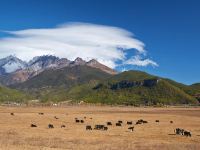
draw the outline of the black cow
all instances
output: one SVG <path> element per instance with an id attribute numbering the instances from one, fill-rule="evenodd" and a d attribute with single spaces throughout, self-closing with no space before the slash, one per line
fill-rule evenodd
<path id="1" fill-rule="evenodd" d="M 143 123 L 148 123 L 148 121 L 143 121 Z"/>
<path id="2" fill-rule="evenodd" d="M 187 131 L 183 131 L 185 132 L 183 133 L 185 137 L 186 136 L 189 137 L 187 136 L 191 137 L 191 133 Z"/>
<path id="3" fill-rule="evenodd" d="M 184 135 L 184 129 L 177 128 L 173 131 L 177 134 L 180 135 Z"/>
<path id="4" fill-rule="evenodd" d="M 121 123 L 118 122 L 117 124 L 116 122 L 116 126 L 122 126 Z"/>
<path id="5" fill-rule="evenodd" d="M 138 122 L 137 120 L 136 125 L 141 124 L 143 123 L 139 121 Z"/>
<path id="6" fill-rule="evenodd" d="M 76 118 L 75 122 L 78 123 L 81 121 L 77 119 Z"/>
<path id="7" fill-rule="evenodd" d="M 44 113 L 37 113 L 40 115 L 44 115 Z"/>
<path id="8" fill-rule="evenodd" d="M 33 124 L 31 124 L 31 127 L 37 127 L 37 125 Z"/>
<path id="9" fill-rule="evenodd" d="M 142 124 L 143 122 L 143 120 L 141 119 L 137 121 L 136 124 L 137 125 L 138 124 Z"/>
<path id="10" fill-rule="evenodd" d="M 132 121 L 127 121 L 127 125 L 132 125 Z"/>
<path id="11" fill-rule="evenodd" d="M 159 122 L 159 120 L 155 120 L 155 122 Z"/>
<path id="12" fill-rule="evenodd" d="M 95 125 L 95 128 L 93 129 L 98 130 L 104 130 L 104 127 L 106 126 L 102 125 Z"/>
<path id="13" fill-rule="evenodd" d="M 92 127 L 89 125 L 87 125 L 86 128 L 86 130 L 92 130 Z"/>
<path id="14" fill-rule="evenodd" d="M 14 116 L 14 113 L 10 113 L 10 115 Z"/>
<path id="15" fill-rule="evenodd" d="M 84 123 L 84 120 L 80 120 L 81 123 Z"/>
<path id="16" fill-rule="evenodd" d="M 49 124 L 48 127 L 49 128 L 54 128 L 53 124 Z"/>
<path id="17" fill-rule="evenodd" d="M 103 130 L 107 131 L 108 129 L 108 127 L 104 127 Z"/>
<path id="18" fill-rule="evenodd" d="M 107 122 L 107 125 L 112 125 L 112 123 L 111 122 Z"/>
<path id="19" fill-rule="evenodd" d="M 61 128 L 65 128 L 66 126 L 65 125 L 61 125 Z"/>
<path id="20" fill-rule="evenodd" d="M 127 128 L 132 132 L 133 132 L 134 128 L 134 126 L 132 127 Z"/>
<path id="21" fill-rule="evenodd" d="M 170 123 L 173 123 L 173 121 L 170 121 Z"/>
<path id="22" fill-rule="evenodd" d="M 117 122 L 122 124 L 124 122 L 120 120 Z"/>
<path id="23" fill-rule="evenodd" d="M 149 122 L 142 119 L 139 120 L 136 122 L 136 125 L 140 124 L 144 124 Z"/>

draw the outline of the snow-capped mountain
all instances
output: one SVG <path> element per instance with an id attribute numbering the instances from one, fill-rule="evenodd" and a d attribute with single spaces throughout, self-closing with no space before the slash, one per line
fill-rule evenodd
<path id="1" fill-rule="evenodd" d="M 86 63 L 87 62 L 82 59 L 83 58 L 77 57 L 75 60 L 70 62 L 70 66 L 81 65 L 85 65 Z"/>
<path id="2" fill-rule="evenodd" d="M 77 57 L 74 61 L 71 61 L 65 58 L 60 58 L 55 56 L 49 55 L 42 55 L 44 56 L 39 56 L 35 57 L 31 60 L 28 62 L 23 61 L 18 58 L 14 56 L 9 56 L 0 60 L 0 83 L 4 84 L 5 85 L 9 85 L 26 81 L 48 69 L 55 69 L 53 70 L 60 69 L 66 67 L 70 67 L 86 65 L 90 67 L 99 69 L 109 74 L 114 74 L 118 73 L 114 70 L 100 63 L 96 60 L 93 59 L 87 62 L 81 58 Z"/>
<path id="3" fill-rule="evenodd" d="M 49 55 L 45 55 L 43 56 L 39 56 L 35 57 L 30 61 L 28 63 L 28 69 L 30 70 L 37 71 L 44 70 L 50 68 L 56 68 L 56 69 L 64 67 L 69 65 L 70 61 L 68 59 L 64 58 L 61 59 L 55 56 Z"/>
<path id="4" fill-rule="evenodd" d="M 14 72 L 18 70 L 21 70 L 26 68 L 27 66 L 26 62 L 25 62 L 14 56 L 10 55 L 10 56 L 0 59 L 0 75 L 2 75 Z"/>

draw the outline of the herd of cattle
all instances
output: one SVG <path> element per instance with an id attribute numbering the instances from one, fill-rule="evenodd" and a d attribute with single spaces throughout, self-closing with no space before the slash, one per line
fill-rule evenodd
<path id="1" fill-rule="evenodd" d="M 106 122 L 106 125 L 100 124 L 95 125 L 93 129 L 91 125 L 86 125 L 86 130 L 101 130 L 106 131 L 108 130 L 108 126 L 113 126 L 113 125 L 121 127 L 119 126 L 122 126 L 124 124 L 122 120 L 118 120 L 118 121 L 113 124 L 113 123 L 109 121 L 110 122 Z M 182 135 L 187 137 L 191 137 L 192 136 L 191 132 L 185 130 L 180 128 L 176 128 L 174 131 L 175 134 L 178 135 Z M 126 121 L 126 124 L 129 125 L 128 130 L 131 132 L 135 131 L 134 130 L 134 126 L 132 125 L 134 125 L 133 121 Z M 143 124 L 147 124 L 149 122 L 142 119 L 140 119 L 136 121 L 135 125 Z M 81 124 L 85 123 L 85 121 L 86 117 L 83 118 L 85 119 L 81 119 L 75 118 L 75 123 L 81 123 Z M 52 124 L 48 124 L 48 128 L 54 128 L 54 125 Z M 37 127 L 37 125 L 35 124 L 31 124 L 30 127 Z M 65 128 L 66 127 L 63 123 L 61 126 L 61 128 Z M 156 124 L 157 123 L 161 122 L 159 120 L 155 120 Z M 44 113 L 37 113 L 40 115 L 44 115 Z M 14 116 L 14 113 L 10 113 L 10 115 Z M 54 116 L 55 119 L 59 119 L 58 117 Z M 173 121 L 170 121 L 170 123 L 173 123 Z M 93 118 L 88 118 L 91 119 Z"/>
<path id="2" fill-rule="evenodd" d="M 186 136 L 189 137 L 187 136 L 191 137 L 191 133 L 190 132 L 183 129 L 177 128 L 174 130 L 175 134 L 180 135 Z"/>

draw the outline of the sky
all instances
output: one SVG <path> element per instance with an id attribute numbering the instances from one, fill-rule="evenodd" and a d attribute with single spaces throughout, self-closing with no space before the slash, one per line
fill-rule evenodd
<path id="1" fill-rule="evenodd" d="M 81 57 L 86 60 L 94 58 L 106 65 L 119 71 L 128 70 L 132 69 L 145 71 L 152 74 L 172 79 L 186 84 L 190 84 L 200 82 L 200 17 L 200 1 L 196 0 L 149 0 L 78 0 L 47 0 L 43 1 L 37 0 L 0 0 L 0 59 L 11 54 L 15 55 L 23 60 L 29 61 L 32 57 L 45 54 L 51 54 L 61 57 L 65 57 L 72 60 L 77 57 Z"/>

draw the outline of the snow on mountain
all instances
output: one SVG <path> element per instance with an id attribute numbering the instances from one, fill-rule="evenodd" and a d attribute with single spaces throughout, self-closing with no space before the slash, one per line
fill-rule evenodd
<path id="1" fill-rule="evenodd" d="M 20 70 L 26 68 L 27 66 L 26 62 L 23 61 L 14 56 L 11 55 L 5 58 L 0 59 L 0 75 L 1 75 L 14 72 L 18 70 Z"/>
<path id="2" fill-rule="evenodd" d="M 61 59 L 55 56 L 49 55 L 38 56 L 33 58 L 33 59 L 28 62 L 25 62 L 16 57 L 11 55 L 12 56 L 5 57 L 7 58 L 0 59 L 0 70 L 1 81 L 0 82 L 4 83 L 5 85 L 9 85 L 26 81 L 35 76 L 48 69 L 58 69 L 66 67 L 70 67 L 86 65 L 95 68 L 99 69 L 107 73 L 111 74 L 115 74 L 118 73 L 114 70 L 98 62 L 97 60 L 93 59 L 87 62 L 81 58 L 77 57 L 74 61 L 71 61 L 65 58 L 61 58 Z M 1 76 L 2 75 L 4 75 L 4 77 Z"/>
<path id="3" fill-rule="evenodd" d="M 36 71 L 42 70 L 50 68 L 59 68 L 67 66 L 70 62 L 70 61 L 64 58 L 61 59 L 55 56 L 49 55 L 46 55 L 42 56 L 35 57 L 30 61 L 28 63 L 28 68 L 33 70 Z"/>

